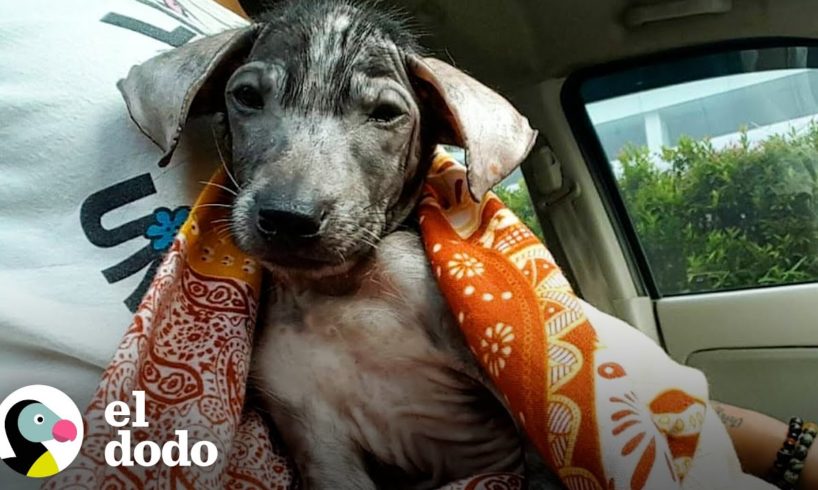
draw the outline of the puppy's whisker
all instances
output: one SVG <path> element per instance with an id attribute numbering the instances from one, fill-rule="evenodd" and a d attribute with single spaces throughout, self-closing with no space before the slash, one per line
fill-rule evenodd
<path id="1" fill-rule="evenodd" d="M 232 205 L 215 203 L 210 203 L 208 204 L 202 204 L 194 206 L 191 210 L 192 211 L 203 208 L 232 208 Z"/>
<path id="2" fill-rule="evenodd" d="M 230 225 L 229 223 L 227 224 L 223 224 L 218 226 L 214 228 L 214 230 L 220 238 L 224 238 L 230 235 Z"/>
<path id="3" fill-rule="evenodd" d="M 238 196 L 238 193 L 234 190 L 223 185 L 211 182 L 204 181 L 200 181 L 199 183 L 204 185 L 205 187 L 210 186 L 218 188 L 223 190 L 229 193 L 234 196 Z"/>
<path id="4" fill-rule="evenodd" d="M 380 241 L 381 237 L 375 232 L 366 228 L 360 228 L 360 231 L 366 233 L 370 236 L 376 241 Z"/>
<path id="5" fill-rule="evenodd" d="M 227 166 L 226 161 L 222 152 L 220 143 L 218 138 L 216 134 L 215 127 L 211 125 L 211 131 L 220 161 L 227 175 L 237 189 L 241 191 L 242 187 L 238 183 L 236 178 L 233 175 Z"/>
<path id="6" fill-rule="evenodd" d="M 367 245 L 374 250 L 378 250 L 379 249 L 379 245 L 365 239 L 361 239 L 362 242 Z"/>

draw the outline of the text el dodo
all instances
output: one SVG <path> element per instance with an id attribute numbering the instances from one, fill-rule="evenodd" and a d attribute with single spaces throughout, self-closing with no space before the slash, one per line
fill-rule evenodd
<path id="1" fill-rule="evenodd" d="M 152 467 L 161 461 L 164 465 L 172 467 L 179 466 L 184 467 L 194 465 L 200 467 L 206 467 L 215 463 L 218 457 L 218 449 L 214 443 L 207 441 L 198 441 L 189 447 L 187 430 L 175 430 L 176 440 L 168 441 L 161 445 L 152 441 L 141 441 L 132 447 L 131 430 L 121 429 L 117 431 L 118 440 L 112 440 L 105 447 L 105 460 L 108 465 L 116 467 L 121 466 L 129 467 L 135 464 L 144 467 Z M 145 417 L 145 391 L 134 391 L 135 409 L 132 422 L 130 407 L 123 401 L 114 401 L 107 405 L 104 414 L 106 422 L 112 427 L 121 428 L 130 425 L 131 428 L 145 428 L 149 427 Z"/>

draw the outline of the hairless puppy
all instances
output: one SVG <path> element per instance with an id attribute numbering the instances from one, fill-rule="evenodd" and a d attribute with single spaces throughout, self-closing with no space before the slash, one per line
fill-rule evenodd
<path id="1" fill-rule="evenodd" d="M 263 261 L 277 284 L 260 319 L 252 375 L 261 398 L 299 468 L 303 482 L 310 489 L 431 488 L 478 473 L 522 470 L 524 441 L 503 402 L 475 362 L 436 285 L 411 220 L 435 144 L 448 142 L 466 148 L 470 192 L 478 199 L 525 158 L 537 134 L 505 99 L 445 62 L 420 56 L 415 40 L 391 15 L 343 1 L 293 1 L 272 12 L 258 24 L 196 41 L 134 67 L 120 85 L 135 123 L 170 156 L 188 116 L 216 113 L 220 139 L 238 185 L 231 215 L 232 234 L 239 247 Z"/>

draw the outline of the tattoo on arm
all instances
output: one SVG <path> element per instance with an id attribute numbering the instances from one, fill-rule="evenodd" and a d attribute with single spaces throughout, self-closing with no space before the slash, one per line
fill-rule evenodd
<path id="1" fill-rule="evenodd" d="M 743 417 L 731 415 L 727 413 L 722 405 L 718 404 L 714 404 L 714 408 L 716 412 L 719 416 L 723 424 L 729 429 L 734 429 L 740 427 L 744 421 Z"/>

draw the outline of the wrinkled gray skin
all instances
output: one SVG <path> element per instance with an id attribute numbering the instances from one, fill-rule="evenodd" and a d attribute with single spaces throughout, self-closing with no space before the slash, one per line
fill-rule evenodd
<path id="1" fill-rule="evenodd" d="M 235 174 L 243 189 L 235 201 L 232 230 L 239 246 L 284 273 L 319 277 L 347 270 L 406 219 L 416 203 L 420 185 L 420 162 L 432 149 L 420 141 L 420 106 L 405 68 L 405 55 L 415 47 L 412 39 L 393 21 L 378 12 L 366 13 L 339 2 L 299 2 L 272 18 L 260 34 L 246 64 L 238 68 L 227 83 L 226 102 Z M 258 230 L 259 210 L 272 209 L 271 221 L 296 221 L 294 226 L 274 222 L 286 229 Z M 302 223 L 292 213 L 314 222 Z"/>
<path id="2" fill-rule="evenodd" d="M 232 212 L 232 232 L 240 248 L 264 261 L 279 284 L 272 292 L 260 324 L 252 376 L 257 389 L 310 489 L 433 488 L 470 475 L 498 471 L 523 471 L 522 442 L 513 421 L 473 359 L 438 290 L 416 232 L 398 230 L 416 205 L 438 120 L 426 109 L 407 73 L 406 60 L 415 50 L 413 40 L 388 16 L 355 8 L 341 2 L 300 2 L 274 14 L 256 42 L 246 63 L 236 69 L 226 85 L 226 113 L 232 164 L 239 190 Z"/>

